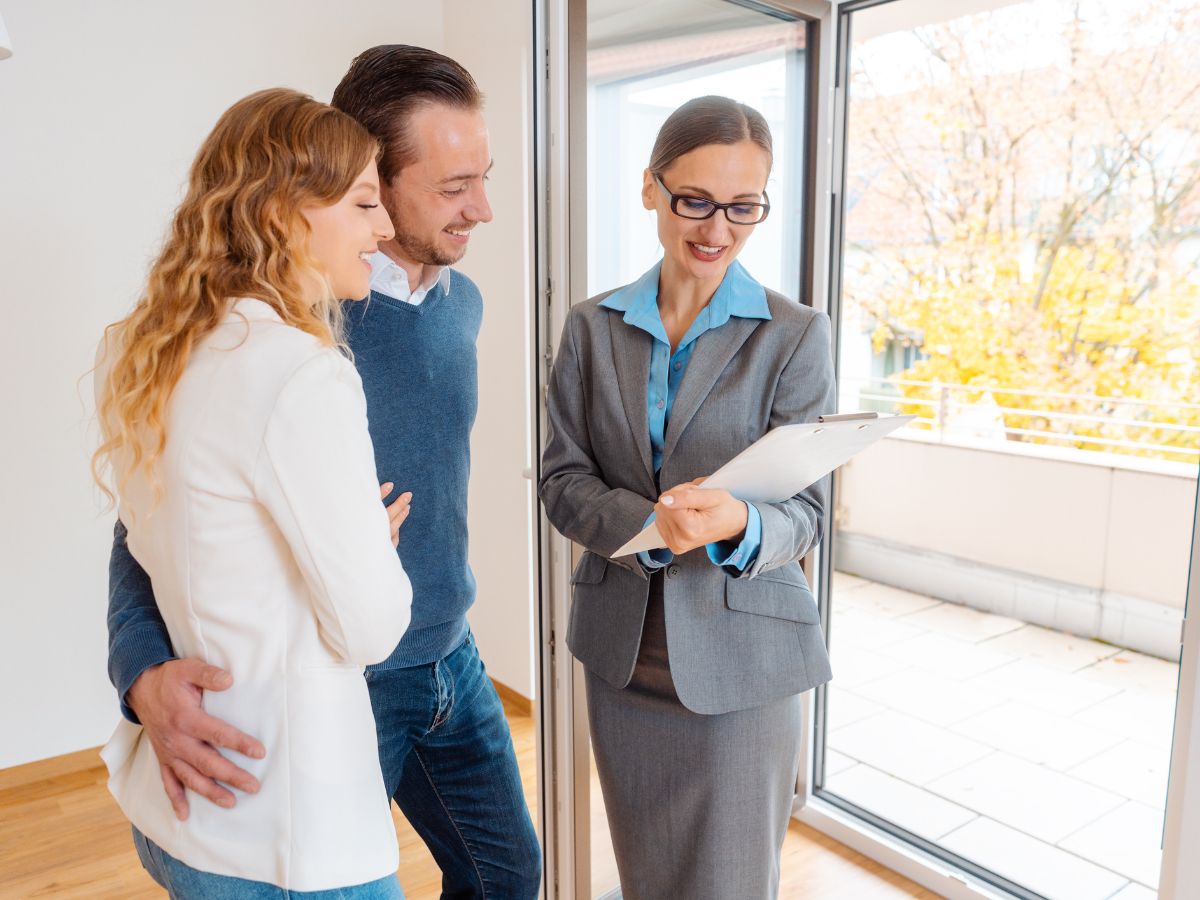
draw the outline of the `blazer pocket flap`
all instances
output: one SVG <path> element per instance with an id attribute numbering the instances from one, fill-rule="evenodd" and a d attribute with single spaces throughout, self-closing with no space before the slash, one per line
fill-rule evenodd
<path id="1" fill-rule="evenodd" d="M 751 579 L 727 578 L 726 583 L 726 603 L 729 609 L 813 625 L 820 625 L 820 617 L 816 601 L 811 592 L 803 582 L 762 576 Z"/>
<path id="2" fill-rule="evenodd" d="M 599 584 L 604 578 L 608 563 L 604 557 L 589 551 L 585 551 L 576 566 L 571 579 L 571 584 Z"/>

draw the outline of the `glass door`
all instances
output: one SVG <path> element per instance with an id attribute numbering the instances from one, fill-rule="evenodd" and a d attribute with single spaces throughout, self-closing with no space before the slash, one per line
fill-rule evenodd
<path id="1" fill-rule="evenodd" d="M 732 97 L 762 112 L 772 129 L 776 160 L 768 191 L 773 201 L 772 214 L 738 258 L 761 283 L 795 298 L 801 294 L 806 208 L 807 101 L 809 25 L 793 12 L 747 7 L 722 0 L 651 0 L 589 0 L 587 7 L 587 279 L 589 296 L 632 282 L 661 257 L 653 215 L 643 208 L 640 196 L 643 176 L 658 129 L 673 110 L 691 98 L 712 94 Z M 591 897 L 614 896 L 619 887 L 600 787 L 593 765 L 589 765 L 589 804 Z"/>
<path id="2" fill-rule="evenodd" d="M 913 425 L 841 469 L 821 569 L 835 680 L 818 694 L 809 820 L 842 836 L 869 835 L 881 859 L 945 894 L 1065 898 L 1152 897 L 1158 889 L 1200 452 L 1200 3 L 1195 0 L 974 0 L 953 4 L 897 0 L 840 5 L 837 188 L 833 297 L 837 326 L 840 408 L 916 414 Z"/>
<path id="3" fill-rule="evenodd" d="M 547 54 L 550 76 L 543 110 L 550 133 L 544 147 L 548 206 L 542 244 L 547 300 L 539 344 L 551 358 L 568 304 L 632 281 L 655 262 L 661 253 L 652 217 L 640 203 L 642 176 L 656 132 L 671 111 L 690 98 L 711 94 L 730 96 L 761 111 L 771 125 L 775 146 L 775 169 L 768 185 L 773 211 L 740 259 L 763 284 L 809 304 L 826 271 L 812 236 L 828 232 L 814 187 L 826 161 L 815 152 L 817 104 L 810 102 L 816 59 L 814 14 L 829 14 L 830 4 L 798 0 L 774 3 L 683 0 L 574 0 L 546 9 Z M 620 897 L 605 808 L 590 755 L 581 671 L 562 645 L 569 600 L 568 578 L 576 552 L 543 521 L 544 665 L 544 748 L 556 780 L 552 859 L 548 887 L 560 897 Z"/>

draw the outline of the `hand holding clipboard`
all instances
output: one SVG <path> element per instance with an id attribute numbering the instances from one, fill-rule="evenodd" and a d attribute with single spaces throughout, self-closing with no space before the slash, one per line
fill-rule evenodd
<path id="1" fill-rule="evenodd" d="M 711 475 L 700 485 L 700 489 L 724 489 L 741 501 L 779 502 L 792 496 L 843 464 L 856 454 L 914 419 L 912 415 L 879 417 L 875 412 L 821 416 L 818 422 L 783 426 L 770 431 Z M 613 558 L 667 546 L 653 523 L 613 553 Z"/>

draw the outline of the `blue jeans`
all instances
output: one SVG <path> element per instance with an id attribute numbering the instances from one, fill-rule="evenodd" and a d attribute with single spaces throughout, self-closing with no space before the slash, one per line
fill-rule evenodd
<path id="1" fill-rule="evenodd" d="M 538 896 L 541 878 L 541 852 L 528 811 L 504 709 L 479 655 L 472 635 L 463 644 L 442 659 L 428 665 L 367 671 L 366 678 L 375 715 L 382 772 L 387 790 L 429 849 L 442 871 L 442 900 L 532 900 Z"/>
<path id="2" fill-rule="evenodd" d="M 292 891 L 268 883 L 209 873 L 191 868 L 163 851 L 134 827 L 133 832 L 134 843 L 143 866 L 155 881 L 167 891 L 171 900 L 403 900 L 403 894 L 395 876 L 388 876 L 368 883 L 341 888 L 310 892 Z"/>

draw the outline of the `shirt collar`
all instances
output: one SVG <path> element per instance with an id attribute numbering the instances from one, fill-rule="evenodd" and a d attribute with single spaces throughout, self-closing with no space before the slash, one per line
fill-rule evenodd
<path id="1" fill-rule="evenodd" d="M 694 324 L 705 330 L 719 327 L 727 322 L 731 316 L 768 320 L 772 318 L 767 301 L 765 290 L 736 259 L 731 265 L 717 290 Z M 669 343 L 657 306 L 658 283 L 662 264 L 660 261 L 633 283 L 619 289 L 600 302 L 599 306 L 624 313 L 624 321 L 628 324 L 646 331 L 665 343 Z"/>
<path id="2" fill-rule="evenodd" d="M 450 268 L 445 266 L 434 269 L 426 266 L 423 282 L 415 290 L 410 287 L 406 271 L 382 251 L 376 251 L 370 258 L 371 268 L 370 289 L 398 300 L 404 300 L 417 291 L 427 292 L 436 285 L 440 286 L 444 292 L 449 292 Z"/>

